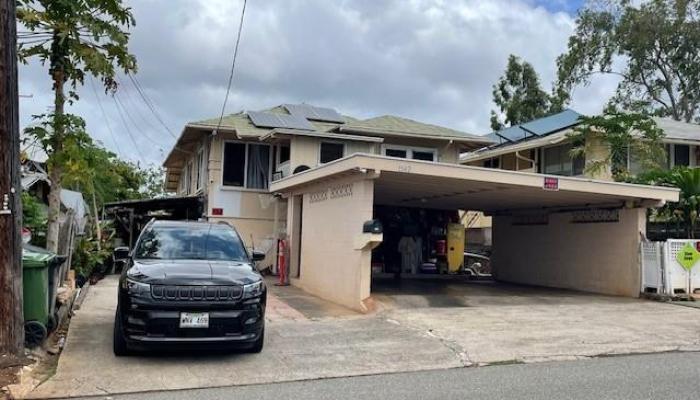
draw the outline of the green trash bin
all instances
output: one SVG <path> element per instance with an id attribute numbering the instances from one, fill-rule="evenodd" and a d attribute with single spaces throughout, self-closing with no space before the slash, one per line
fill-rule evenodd
<path id="1" fill-rule="evenodd" d="M 42 343 L 47 336 L 47 327 L 49 320 L 49 266 L 56 255 L 48 251 L 34 246 L 24 245 L 22 258 L 23 266 L 23 297 L 25 328 L 25 341 L 28 347 L 33 347 Z"/>

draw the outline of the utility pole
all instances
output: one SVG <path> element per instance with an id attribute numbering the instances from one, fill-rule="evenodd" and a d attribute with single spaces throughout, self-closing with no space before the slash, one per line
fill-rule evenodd
<path id="1" fill-rule="evenodd" d="M 17 69 L 16 0 L 0 0 L 0 354 L 22 356 L 24 343 L 21 250 L 21 200 L 19 149 L 19 139 Z"/>

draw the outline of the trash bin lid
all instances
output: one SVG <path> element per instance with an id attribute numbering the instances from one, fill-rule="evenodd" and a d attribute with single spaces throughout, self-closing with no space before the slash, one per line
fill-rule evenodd
<path id="1" fill-rule="evenodd" d="M 39 247 L 26 244 L 23 244 L 22 255 L 23 268 L 43 268 L 48 267 L 49 263 L 56 257 L 56 254 L 49 251 L 45 249 Z"/>

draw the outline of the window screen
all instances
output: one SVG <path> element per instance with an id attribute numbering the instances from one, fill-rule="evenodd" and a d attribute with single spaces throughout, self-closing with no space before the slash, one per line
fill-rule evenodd
<path id="1" fill-rule="evenodd" d="M 244 186 L 245 168 L 245 153 L 246 145 L 243 143 L 229 143 L 225 143 L 224 151 L 223 174 L 223 185 L 228 186 Z"/>
<path id="2" fill-rule="evenodd" d="M 500 168 L 500 158 L 492 158 L 487 160 L 486 159 L 483 163 L 483 166 L 487 168 L 496 168 L 496 169 Z"/>
<path id="3" fill-rule="evenodd" d="M 344 155 L 344 144 L 338 143 L 322 142 L 320 152 L 320 163 L 326 163 L 342 158 Z"/>
<path id="4" fill-rule="evenodd" d="M 385 151 L 385 155 L 389 157 L 406 158 L 407 158 L 407 152 L 406 150 L 396 149 L 391 149 L 387 148 Z"/>
<path id="5" fill-rule="evenodd" d="M 558 146 L 544 149 L 544 173 L 567 176 L 578 175 L 582 175 L 585 165 L 585 159 L 582 157 L 578 157 L 574 159 L 569 155 L 572 148 L 570 144 L 565 144 Z"/>
<path id="6" fill-rule="evenodd" d="M 433 152 L 423 151 L 418 151 L 414 150 L 412 158 L 416 160 L 433 161 L 434 161 L 434 154 Z"/>
<path id="7" fill-rule="evenodd" d="M 690 149 L 688 145 L 674 144 L 674 166 L 689 166 L 690 156 Z"/>
<path id="8" fill-rule="evenodd" d="M 280 146 L 279 150 L 280 152 L 279 163 L 283 163 L 290 160 L 290 147 L 288 146 Z"/>

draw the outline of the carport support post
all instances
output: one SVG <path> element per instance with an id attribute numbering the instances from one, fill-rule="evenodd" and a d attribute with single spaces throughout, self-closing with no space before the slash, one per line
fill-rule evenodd
<path id="1" fill-rule="evenodd" d="M 22 213 L 20 197 L 21 191 L 20 180 L 18 104 L 16 43 L 16 7 L 15 0 L 0 0 L 0 154 L 0 353 L 18 356 L 23 353 L 24 331 L 23 327 L 21 245 L 21 219 Z"/>

